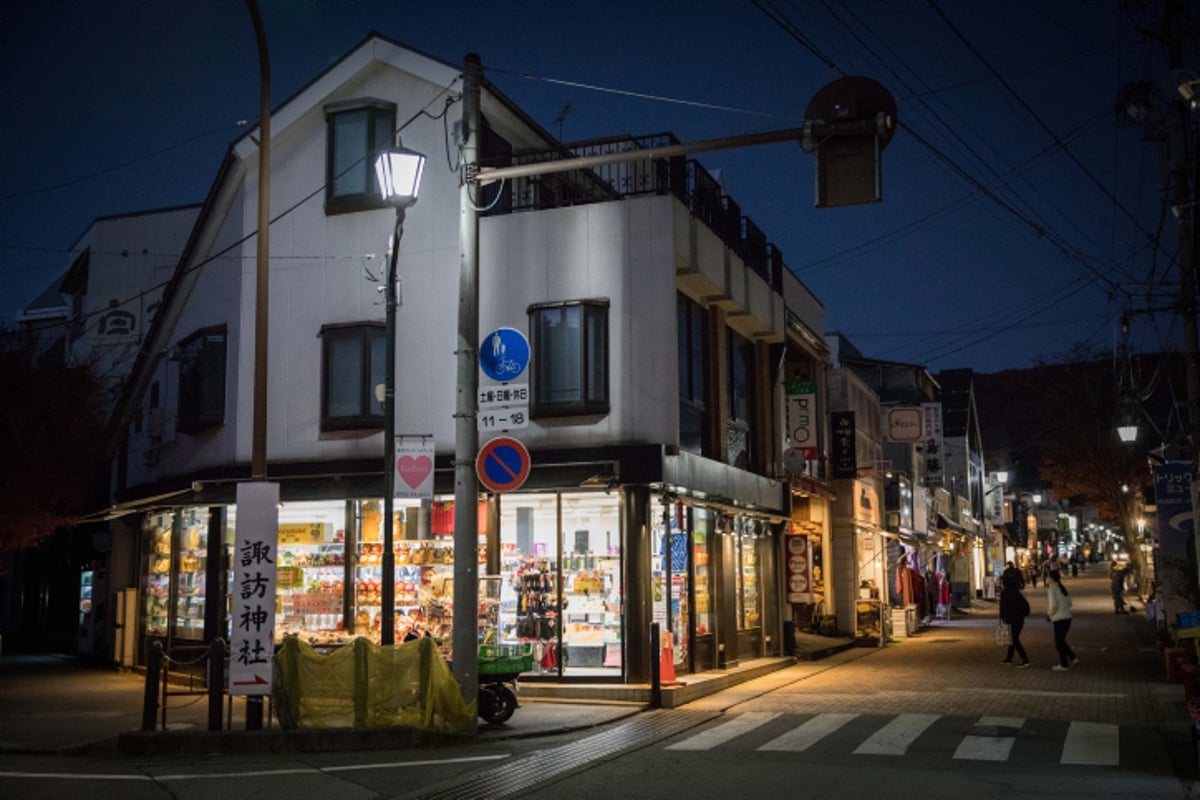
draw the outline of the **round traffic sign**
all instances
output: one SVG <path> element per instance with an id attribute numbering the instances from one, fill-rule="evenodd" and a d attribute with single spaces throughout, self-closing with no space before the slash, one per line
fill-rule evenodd
<path id="1" fill-rule="evenodd" d="M 530 456 L 524 445 L 518 440 L 508 437 L 497 437 L 486 443 L 481 449 L 476 461 L 476 471 L 481 483 L 495 493 L 516 490 L 525 482 L 530 470 Z"/>
<path id="2" fill-rule="evenodd" d="M 481 342 L 479 352 L 479 362 L 481 368 L 487 376 L 496 381 L 508 382 L 516 379 L 528 366 L 530 355 L 529 343 L 524 334 L 512 327 L 503 327 L 490 332 Z"/>

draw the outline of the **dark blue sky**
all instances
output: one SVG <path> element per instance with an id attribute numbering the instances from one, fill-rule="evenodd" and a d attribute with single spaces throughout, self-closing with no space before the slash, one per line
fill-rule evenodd
<path id="1" fill-rule="evenodd" d="M 1145 282 L 1172 274 L 1176 224 L 1162 204 L 1159 147 L 1114 112 L 1118 88 L 1131 81 L 1164 79 L 1165 50 L 1135 28 L 1158 28 L 1157 7 L 1123 13 L 1117 0 L 768 0 L 753 2 L 471 2 L 260 0 L 272 59 L 273 105 L 277 105 L 374 30 L 454 64 L 479 52 L 490 80 L 554 133 L 561 123 L 563 140 L 670 131 L 685 141 L 801 125 L 811 97 L 841 72 L 871 76 L 894 93 L 902 126 L 884 154 L 884 203 L 836 210 L 813 208 L 813 158 L 789 143 L 701 155 L 703 165 L 724 175 L 728 191 L 826 306 L 827 328 L 844 332 L 868 356 L 991 372 L 1061 355 L 1076 340 L 1111 350 L 1123 307 L 1144 307 Z M 0 23 L 0 92 L 7 116 L 0 130 L 0 319 L 6 323 L 67 265 L 67 250 L 95 217 L 203 201 L 227 146 L 257 114 L 258 68 L 252 25 L 243 0 L 142 1 L 6 0 Z M 1139 316 L 1133 325 L 1140 350 L 1176 347 L 1180 335 L 1170 316 Z"/>

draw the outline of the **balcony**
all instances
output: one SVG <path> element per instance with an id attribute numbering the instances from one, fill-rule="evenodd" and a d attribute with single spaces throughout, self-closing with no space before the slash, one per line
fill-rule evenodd
<path id="1" fill-rule="evenodd" d="M 524 211 L 541 210 L 617 200 L 642 195 L 672 195 L 687 207 L 691 214 L 711 230 L 776 292 L 782 292 L 783 274 L 788 269 L 778 248 L 768 242 L 766 236 L 750 218 L 742 215 L 740 207 L 722 188 L 719 182 L 696 161 L 679 156 L 652 160 L 633 161 L 604 165 L 590 169 L 512 179 L 500 190 L 503 194 L 485 214 L 494 216 Z M 567 144 L 561 149 L 513 154 L 511 164 L 522 165 L 566 158 L 632 151 L 680 143 L 672 133 L 662 133 L 642 137 L 620 136 Z"/>

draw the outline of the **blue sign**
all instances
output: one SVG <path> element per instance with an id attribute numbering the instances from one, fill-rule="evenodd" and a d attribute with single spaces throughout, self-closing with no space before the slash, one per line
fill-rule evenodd
<path id="1" fill-rule="evenodd" d="M 489 378 L 502 382 L 508 382 L 516 379 L 528 366 L 530 355 L 528 340 L 520 331 L 507 327 L 497 329 L 485 337 L 480 346 L 479 353 L 480 367 Z"/>
<path id="2" fill-rule="evenodd" d="M 520 487 L 529 475 L 531 464 L 529 453 L 522 443 L 509 437 L 498 437 L 490 441 L 483 446 L 477 458 L 476 469 L 480 481 L 490 490 L 496 492 L 512 491 Z"/>
<path id="3" fill-rule="evenodd" d="M 1156 500 L 1160 549 L 1163 556 L 1178 559 L 1186 559 L 1188 555 L 1188 544 L 1193 528 L 1191 487 L 1192 469 L 1191 462 L 1168 462 L 1155 468 Z"/>

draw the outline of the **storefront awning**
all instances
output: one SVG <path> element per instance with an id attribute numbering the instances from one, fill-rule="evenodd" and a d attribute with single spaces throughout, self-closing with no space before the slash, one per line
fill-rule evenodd
<path id="1" fill-rule="evenodd" d="M 146 510 L 166 500 L 192 492 L 190 488 L 173 491 L 116 504 L 105 509 L 87 514 L 79 520 L 80 524 L 108 521 L 129 514 Z"/>
<path id="2" fill-rule="evenodd" d="M 962 535 L 968 534 L 964 527 L 952 521 L 939 512 L 937 519 L 937 526 L 939 530 L 947 530 Z"/>

